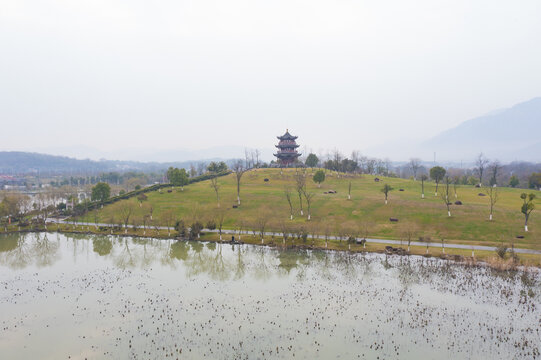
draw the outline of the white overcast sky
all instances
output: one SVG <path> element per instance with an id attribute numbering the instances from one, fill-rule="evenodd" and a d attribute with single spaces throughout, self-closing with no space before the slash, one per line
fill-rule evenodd
<path id="1" fill-rule="evenodd" d="M 50 1 L 0 0 L 0 150 L 31 150 L 83 145 L 110 152 L 123 148 L 170 149 L 198 149 L 227 145 L 269 148 L 286 128 L 300 137 L 299 142 L 315 150 L 337 148 L 347 153 L 354 149 L 364 149 L 401 137 L 425 138 L 473 117 L 541 95 L 541 0 L 500 1 L 494 0 L 370 0 L 346 1 L 248 0 L 140 1 L 132 0 Z"/>

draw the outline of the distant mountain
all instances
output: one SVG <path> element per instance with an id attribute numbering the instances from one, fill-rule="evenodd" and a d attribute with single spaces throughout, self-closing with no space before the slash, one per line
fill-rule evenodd
<path id="1" fill-rule="evenodd" d="M 466 121 L 455 127 L 445 131 L 421 144 L 419 151 L 425 153 L 437 152 L 437 158 L 442 160 L 472 159 L 482 151 L 489 158 L 505 161 L 519 160 L 534 161 L 541 161 L 541 96 L 503 110 L 494 111 L 486 115 Z"/>
<path id="2" fill-rule="evenodd" d="M 144 148 L 125 148 L 112 151 L 104 151 L 91 147 L 78 145 L 76 146 L 70 146 L 22 149 L 25 151 L 61 156 L 66 156 L 78 159 L 89 159 L 93 160 L 106 159 L 113 159 L 125 161 L 148 162 L 175 162 L 198 161 L 225 159 L 233 159 L 244 158 L 245 151 L 246 147 L 238 145 L 220 146 L 194 150 L 184 149 L 180 148 L 167 150 L 160 150 Z M 269 148 L 260 148 L 260 156 L 262 160 L 269 161 L 273 159 L 273 149 Z"/>
<path id="3" fill-rule="evenodd" d="M 81 160 L 68 157 L 26 152 L 16 152 L 0 151 L 0 174 L 22 174 L 26 173 L 59 174 L 85 174 L 115 171 L 140 171 L 145 172 L 162 171 L 171 166 L 182 168 L 188 168 L 192 163 L 207 162 L 211 160 L 175 162 L 146 162 L 102 160 L 98 161 L 86 159 L 87 160 Z"/>

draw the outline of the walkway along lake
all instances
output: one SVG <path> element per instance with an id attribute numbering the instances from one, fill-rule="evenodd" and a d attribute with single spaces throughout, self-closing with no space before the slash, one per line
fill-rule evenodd
<path id="1" fill-rule="evenodd" d="M 541 331 L 541 275 L 537 269 L 530 273 L 497 271 L 483 266 L 471 267 L 434 258 L 301 250 L 282 250 L 258 246 L 101 236 L 36 233 L 0 235 L 0 354 L 7 359 L 90 359 L 189 358 L 246 359 L 261 358 L 284 359 L 344 358 L 457 359 L 539 358 Z"/>

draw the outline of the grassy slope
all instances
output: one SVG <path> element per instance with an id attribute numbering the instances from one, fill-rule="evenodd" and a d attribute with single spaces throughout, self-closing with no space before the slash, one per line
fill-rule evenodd
<path id="1" fill-rule="evenodd" d="M 425 200 L 420 198 L 421 181 L 379 177 L 383 180 L 376 184 L 373 176 L 364 175 L 360 177 L 328 176 L 320 189 L 311 181 L 312 171 L 308 170 L 308 189 L 316 193 L 312 208 L 312 223 L 319 224 L 320 234 L 325 222 L 335 229 L 338 224 L 356 228 L 363 222 L 371 223 L 369 236 L 373 237 L 398 239 L 406 223 L 414 223 L 419 229 L 419 235 L 428 235 L 437 241 L 442 235 L 450 242 L 473 244 L 497 245 L 504 241 L 508 243 L 517 235 L 525 235 L 525 239 L 516 239 L 515 246 L 537 249 L 541 249 L 541 210 L 535 210 L 529 221 L 530 232 L 524 234 L 523 227 L 524 216 L 519 212 L 522 201 L 519 197 L 522 189 L 499 188 L 500 196 L 495 208 L 494 221 L 488 222 L 489 198 L 477 196 L 484 190 L 470 186 L 459 186 L 458 197 L 465 205 L 451 206 L 452 218 L 448 217 L 442 198 L 434 196 L 435 183 L 425 183 Z M 241 194 L 242 206 L 237 209 L 231 209 L 236 199 L 236 186 L 234 173 L 220 179 L 221 208 L 226 212 L 225 228 L 233 228 L 242 220 L 248 228 L 261 213 L 269 217 L 271 226 L 278 230 L 278 222 L 289 219 L 289 208 L 284 195 L 284 187 L 287 183 L 293 187 L 295 170 L 286 170 L 282 176 L 279 169 L 261 169 L 245 173 L 242 179 Z M 195 212 L 206 222 L 217 209 L 215 195 L 208 180 L 185 187 L 183 192 L 177 189 L 170 193 L 150 192 L 143 207 L 136 206 L 134 215 L 141 218 L 151 204 L 154 208 L 154 219 L 159 221 L 164 211 L 171 209 L 189 224 Z M 113 216 L 118 220 L 118 203 L 101 209 L 99 215 L 100 221 L 109 222 Z M 390 193 L 388 206 L 384 204 L 384 197 L 380 190 L 385 182 L 396 188 Z M 294 201 L 297 216 L 292 223 L 303 224 L 307 221 L 298 214 L 298 198 L 294 192 Z M 348 181 L 352 182 L 352 201 L 347 200 Z M 339 194 L 322 194 L 328 189 L 335 189 Z M 399 223 L 390 223 L 389 217 L 398 217 Z M 93 221 L 93 214 L 88 214 L 84 220 Z M 536 199 L 537 208 L 541 207 L 541 201 Z M 135 198 L 126 200 L 138 204 Z M 264 182 L 263 178 L 269 178 L 270 182 Z"/>

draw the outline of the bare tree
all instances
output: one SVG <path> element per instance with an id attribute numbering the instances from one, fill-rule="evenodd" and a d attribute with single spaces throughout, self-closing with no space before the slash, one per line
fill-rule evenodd
<path id="1" fill-rule="evenodd" d="M 489 184 L 492 186 L 496 186 L 497 184 L 497 180 L 499 172 L 500 171 L 502 167 L 498 160 L 494 160 L 490 165 L 488 169 L 489 171 L 490 176 L 490 180 Z"/>
<path id="2" fill-rule="evenodd" d="M 284 189 L 284 194 L 289 205 L 290 211 L 290 220 L 293 220 L 293 211 L 292 196 L 292 192 L 290 187 L 286 185 Z"/>
<path id="3" fill-rule="evenodd" d="M 445 179 L 445 185 L 444 189 L 440 195 L 442 200 L 445 203 L 447 210 L 449 218 L 451 216 L 450 207 L 449 197 L 450 189 L 450 183 L 449 176 L 446 176 Z"/>
<path id="4" fill-rule="evenodd" d="M 359 233 L 363 238 L 363 248 L 366 248 L 366 244 L 367 238 L 370 232 L 373 225 L 372 223 L 367 221 L 364 221 L 360 223 L 359 228 Z"/>
<path id="5" fill-rule="evenodd" d="M 241 241 L 242 234 L 245 228 L 245 221 L 242 219 L 240 219 L 237 224 L 237 228 L 239 237 L 239 241 Z"/>
<path id="6" fill-rule="evenodd" d="M 409 164 L 408 162 L 408 167 L 409 167 L 413 174 L 414 180 L 418 179 L 417 178 L 417 173 L 421 166 L 421 160 L 417 158 L 411 158 Z"/>
<path id="7" fill-rule="evenodd" d="M 256 162 L 255 166 L 258 168 L 259 168 L 260 162 L 260 153 L 259 149 L 255 149 L 255 154 Z"/>
<path id="8" fill-rule="evenodd" d="M 212 187 L 216 195 L 217 201 L 217 206 L 220 207 L 219 190 L 220 186 L 218 183 L 218 178 L 219 177 L 215 176 L 210 179 L 211 183 L 211 187 Z"/>
<path id="9" fill-rule="evenodd" d="M 409 223 L 404 226 L 404 227 L 401 234 L 401 239 L 405 240 L 407 242 L 408 246 L 408 252 L 410 251 L 410 247 L 412 240 L 416 238 L 418 229 L 417 228 L 414 224 L 410 223 Z"/>
<path id="10" fill-rule="evenodd" d="M 240 195 L 240 189 L 241 179 L 246 170 L 246 169 L 243 165 L 241 160 L 239 160 L 234 163 L 233 167 L 233 171 L 234 171 L 236 176 L 237 190 L 237 200 L 239 206 L 241 204 Z"/>
<path id="11" fill-rule="evenodd" d="M 349 182 L 348 189 L 348 200 L 351 200 L 351 188 L 352 184 L 350 180 Z"/>
<path id="12" fill-rule="evenodd" d="M 313 198 L 315 195 L 316 194 L 312 192 L 308 192 L 305 186 L 302 191 L 305 198 L 307 204 L 307 208 L 308 214 L 307 220 L 311 220 L 311 207 Z"/>
<path id="13" fill-rule="evenodd" d="M 269 216 L 267 212 L 263 211 L 264 212 L 260 212 L 256 220 L 256 225 L 259 232 L 260 238 L 263 245 L 264 241 L 265 230 L 268 223 Z"/>
<path id="14" fill-rule="evenodd" d="M 162 218 L 167 228 L 168 232 L 168 236 L 171 236 L 171 231 L 170 231 L 172 224 L 173 226 L 174 217 L 175 219 L 174 212 L 171 210 L 167 210 L 163 213 Z"/>
<path id="15" fill-rule="evenodd" d="M 283 240 L 283 244 L 285 244 L 289 236 L 290 232 L 290 228 L 289 224 L 285 221 L 284 222 L 283 220 L 279 222 L 280 229 Z"/>
<path id="16" fill-rule="evenodd" d="M 490 209 L 489 220 L 492 221 L 493 219 L 493 210 L 499 198 L 499 190 L 497 187 L 493 186 L 486 186 L 484 190 L 487 195 L 489 201 Z"/>
<path id="17" fill-rule="evenodd" d="M 133 211 L 134 208 L 132 203 L 128 201 L 122 201 L 119 205 L 119 212 L 122 218 L 122 219 L 124 226 L 125 233 L 127 233 L 127 226 L 129 222 L 130 216 L 132 215 Z"/>
<path id="18" fill-rule="evenodd" d="M 422 191 L 421 198 L 424 199 L 424 183 L 428 178 L 428 176 L 424 174 L 422 176 L 421 174 L 421 179 Z"/>
<path id="19" fill-rule="evenodd" d="M 458 176 L 454 176 L 453 179 L 453 186 L 455 199 L 458 199 L 457 190 L 457 188 L 460 182 L 460 177 Z"/>
<path id="20" fill-rule="evenodd" d="M 303 203 L 302 199 L 306 186 L 306 179 L 304 175 L 305 174 L 299 173 L 295 175 L 295 184 L 296 190 L 298 194 L 300 206 L 300 213 L 302 217 L 303 213 Z"/>
<path id="21" fill-rule="evenodd" d="M 216 215 L 216 224 L 219 234 L 219 240 L 222 241 L 222 232 L 223 226 L 225 219 L 225 211 L 223 210 L 219 210 Z"/>
<path id="22" fill-rule="evenodd" d="M 478 156 L 475 161 L 476 168 L 475 169 L 479 177 L 479 185 L 481 186 L 483 183 L 483 175 L 485 171 L 486 167 L 489 162 L 489 160 L 485 157 L 483 153 L 481 152 Z"/>
<path id="23" fill-rule="evenodd" d="M 330 238 L 332 230 L 331 228 L 331 224 L 327 221 L 323 223 L 323 233 L 325 241 L 325 248 L 329 247 L 328 246 L 328 242 Z"/>
<path id="24" fill-rule="evenodd" d="M 197 164 L 197 173 L 199 176 L 204 174 L 206 170 L 207 166 L 208 165 L 204 162 L 200 162 L 198 163 Z"/>
<path id="25" fill-rule="evenodd" d="M 149 224 L 150 220 L 150 216 L 148 214 L 144 214 L 146 215 L 143 215 L 142 219 L 143 231 L 143 235 L 146 235 L 146 229 Z"/>

